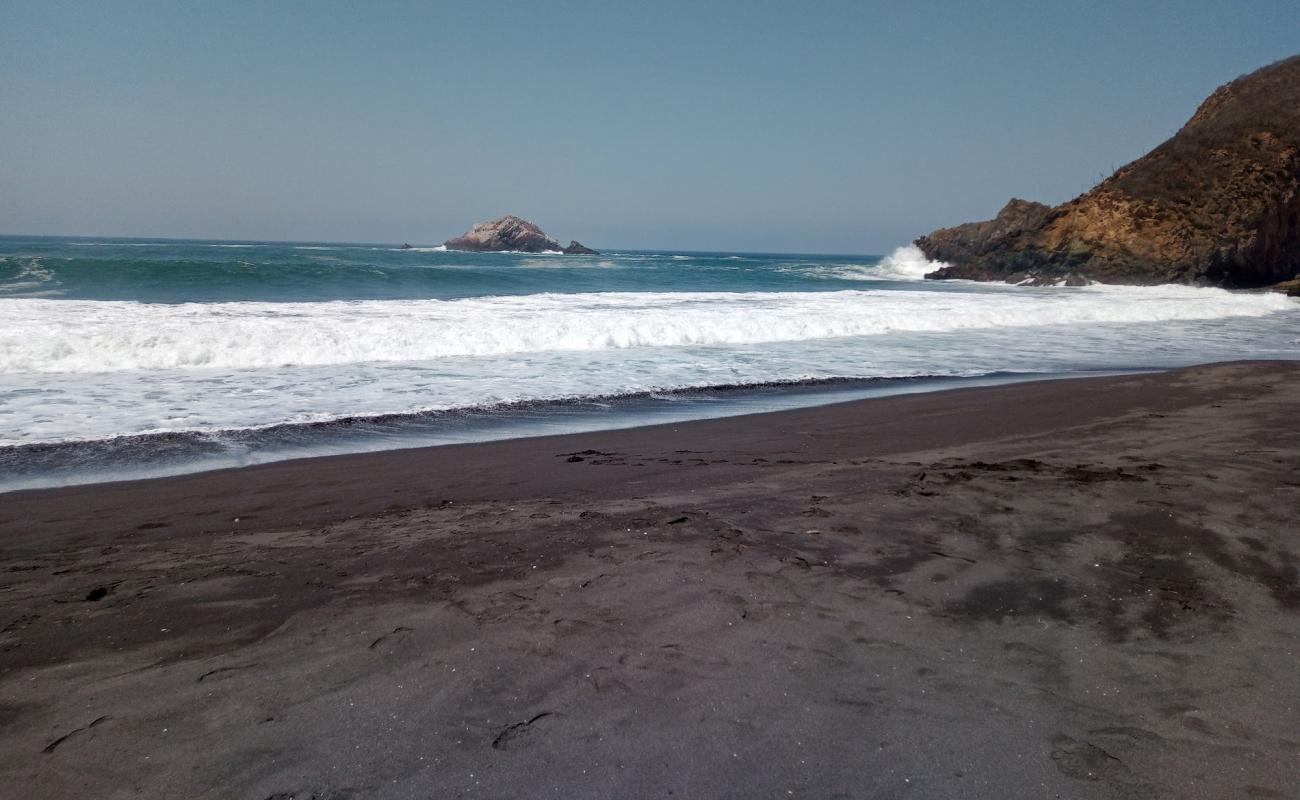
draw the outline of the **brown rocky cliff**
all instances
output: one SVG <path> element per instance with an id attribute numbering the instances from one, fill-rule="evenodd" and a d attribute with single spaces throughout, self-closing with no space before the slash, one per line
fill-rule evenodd
<path id="1" fill-rule="evenodd" d="M 1012 198 L 993 220 L 963 224 L 952 228 L 941 229 L 921 238 L 916 242 L 931 260 L 956 264 L 969 262 L 982 256 L 991 248 L 997 247 L 1010 236 L 1039 227 L 1052 209 L 1048 205 Z"/>
<path id="2" fill-rule="evenodd" d="M 1125 166 L 1086 194 L 1055 208 L 1014 200 L 994 220 L 939 230 L 915 242 L 928 258 L 950 264 L 928 277 L 1053 282 L 1072 276 L 1110 283 L 1150 284 L 1172 282 L 1244 287 L 1271 285 L 1300 276 L 1300 59 L 1297 55 L 1229 83 L 1212 93 L 1179 132 L 1147 155 Z"/>

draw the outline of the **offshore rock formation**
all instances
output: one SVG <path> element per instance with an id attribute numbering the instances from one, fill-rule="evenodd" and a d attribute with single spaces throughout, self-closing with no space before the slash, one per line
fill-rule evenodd
<path id="1" fill-rule="evenodd" d="M 449 250 L 484 252 L 525 252 L 529 253 L 556 252 L 587 254 L 598 254 L 594 250 L 584 247 L 574 240 L 568 248 L 562 249 L 558 242 L 533 223 L 513 215 L 509 215 L 475 224 L 469 232 L 445 241 L 445 247 Z"/>
<path id="2" fill-rule="evenodd" d="M 571 255 L 599 255 L 598 251 L 587 247 L 575 240 L 571 240 L 570 244 L 563 249 L 563 253 Z"/>
<path id="3" fill-rule="evenodd" d="M 479 252 L 508 251 L 531 252 L 560 251 L 561 245 L 533 223 L 513 215 L 508 215 L 475 224 L 471 230 L 460 236 L 445 241 L 446 249 Z"/>
<path id="4" fill-rule="evenodd" d="M 948 264 L 927 277 L 1042 283 L 1093 281 L 1132 284 L 1182 283 L 1236 287 L 1265 287 L 1300 278 L 1300 55 L 1275 63 L 1221 87 L 1208 97 L 1183 128 L 1149 154 L 1125 166 L 1090 191 L 1055 208 L 1013 199 L 994 220 L 938 230 L 915 241 L 927 258 Z"/>

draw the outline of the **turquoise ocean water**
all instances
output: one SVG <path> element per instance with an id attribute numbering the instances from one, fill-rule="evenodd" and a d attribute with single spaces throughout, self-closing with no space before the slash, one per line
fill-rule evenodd
<path id="1" fill-rule="evenodd" d="M 0 489 L 155 475 L 317 454 L 609 427 L 780 408 L 878 394 L 1029 377 L 1158 368 L 1237 358 L 1300 358 L 1300 301 L 1275 295 L 1177 287 L 1031 287 L 922 281 L 930 265 L 909 247 L 884 257 L 612 250 L 598 256 L 459 253 L 390 245 L 0 237 Z"/>

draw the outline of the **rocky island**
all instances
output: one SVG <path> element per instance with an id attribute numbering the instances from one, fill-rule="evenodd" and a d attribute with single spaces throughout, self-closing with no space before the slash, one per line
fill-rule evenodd
<path id="1" fill-rule="evenodd" d="M 513 215 L 507 215 L 489 221 L 477 223 L 468 231 L 460 236 L 446 240 L 445 247 L 449 250 L 480 252 L 523 252 L 527 253 L 560 252 L 570 255 L 599 255 L 598 251 L 586 247 L 573 239 L 568 247 L 563 247 L 534 223 Z"/>
<path id="2" fill-rule="evenodd" d="M 994 280 L 1040 284 L 1096 282 L 1130 284 L 1180 283 L 1243 288 L 1274 286 L 1300 291 L 1300 57 L 1295 55 L 1217 88 L 1174 136 L 1143 157 L 1123 167 L 1087 193 L 1056 207 L 1013 198 L 993 220 L 938 230 L 915 241 L 926 257 L 946 265 L 925 277 Z"/>

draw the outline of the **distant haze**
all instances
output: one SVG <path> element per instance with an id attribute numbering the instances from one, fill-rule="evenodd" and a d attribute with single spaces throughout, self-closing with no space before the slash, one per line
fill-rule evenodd
<path id="1" fill-rule="evenodd" d="M 499 213 L 524 215 L 564 242 L 574 237 L 595 247 L 881 253 L 935 227 L 991 216 L 1011 195 L 1053 203 L 1068 199 L 1173 133 L 1215 86 L 1300 49 L 1300 2 L 1024 3 L 708 2 L 214 3 L 0 2 L 0 233 L 435 243 Z"/>

